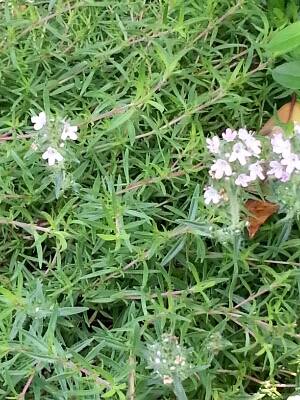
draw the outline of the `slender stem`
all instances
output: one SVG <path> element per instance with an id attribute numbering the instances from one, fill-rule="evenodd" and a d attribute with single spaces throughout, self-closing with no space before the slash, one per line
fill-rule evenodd
<path id="1" fill-rule="evenodd" d="M 239 223 L 239 213 L 240 209 L 238 199 L 237 193 L 237 189 L 236 185 L 231 185 L 230 196 L 230 208 L 231 210 L 232 224 L 234 230 L 238 225 Z"/>
<path id="2" fill-rule="evenodd" d="M 296 391 L 299 392 L 300 390 L 300 365 L 298 364 L 297 368 L 296 383 L 295 381 L 296 387 Z"/>

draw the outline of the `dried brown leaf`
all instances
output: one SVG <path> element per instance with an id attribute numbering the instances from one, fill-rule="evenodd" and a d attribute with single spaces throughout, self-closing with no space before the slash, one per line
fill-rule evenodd
<path id="1" fill-rule="evenodd" d="M 248 200 L 243 206 L 254 216 L 249 216 L 248 219 L 249 224 L 247 228 L 248 230 L 250 239 L 252 239 L 260 227 L 270 216 L 274 214 L 279 210 L 279 206 L 277 204 L 266 201 L 254 200 Z"/>

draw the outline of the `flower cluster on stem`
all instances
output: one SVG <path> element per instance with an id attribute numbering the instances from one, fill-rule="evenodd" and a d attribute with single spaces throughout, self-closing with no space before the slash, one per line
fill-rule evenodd
<path id="1" fill-rule="evenodd" d="M 300 215 L 300 200 L 298 190 L 300 179 L 300 125 L 294 123 L 293 133 L 288 134 L 281 130 L 272 134 L 271 138 L 263 141 L 245 128 L 234 130 L 228 128 L 222 133 L 221 137 L 215 136 L 206 139 L 208 149 L 211 153 L 213 158 L 209 173 L 211 178 L 209 183 L 204 189 L 204 202 L 207 206 L 212 205 L 219 207 L 225 204 L 229 205 L 230 220 L 235 230 L 240 220 L 240 207 L 249 196 L 248 194 L 251 189 L 265 181 L 269 182 L 274 194 L 270 199 L 288 210 L 291 215 Z"/>
<path id="2" fill-rule="evenodd" d="M 56 162 L 59 163 L 64 160 L 61 150 L 65 145 L 65 141 L 69 139 L 74 141 L 78 139 L 77 132 L 77 126 L 72 126 L 64 120 L 59 118 L 55 119 L 47 117 L 45 112 L 43 111 L 37 115 L 30 118 L 33 125 L 33 129 L 37 132 L 36 140 L 34 144 L 31 146 L 33 150 L 41 149 L 43 151 L 42 158 L 43 160 L 47 160 L 49 166 L 53 166 Z"/>
<path id="3" fill-rule="evenodd" d="M 261 150 L 261 142 L 253 136 L 253 132 L 249 132 L 244 128 L 237 131 L 228 128 L 222 134 L 222 140 L 217 136 L 206 139 L 208 149 L 215 157 L 214 161 L 210 169 L 210 174 L 213 180 L 218 181 L 222 179 L 244 188 L 248 187 L 250 183 L 256 181 L 257 179 L 264 180 L 265 178 L 261 164 L 260 156 Z M 224 197 L 212 185 L 205 187 L 204 197 L 206 206 L 211 203 L 218 204 Z"/>
<path id="4" fill-rule="evenodd" d="M 186 379 L 190 374 L 193 367 L 191 363 L 191 354 L 193 349 L 188 349 L 185 347 L 178 344 L 178 338 L 168 334 L 164 334 L 161 340 L 156 340 L 153 344 L 148 346 L 149 358 L 148 368 L 153 369 L 156 376 L 162 379 L 163 383 L 166 385 L 171 385 L 174 381 L 174 376 L 176 375 L 182 380 Z"/>

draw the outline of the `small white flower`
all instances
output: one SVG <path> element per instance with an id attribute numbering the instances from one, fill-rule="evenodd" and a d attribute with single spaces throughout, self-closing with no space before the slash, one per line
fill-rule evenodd
<path id="1" fill-rule="evenodd" d="M 284 171 L 284 169 L 281 163 L 277 161 L 271 161 L 269 164 L 269 165 L 271 168 L 268 172 L 267 170 L 267 175 L 276 175 L 274 176 L 278 179 L 281 179 L 282 175 Z"/>
<path id="2" fill-rule="evenodd" d="M 225 173 L 226 176 L 231 176 L 232 174 L 232 170 L 230 166 L 225 160 L 219 159 L 211 166 L 210 171 L 214 172 L 215 170 L 215 178 L 217 179 L 221 179 Z"/>
<path id="3" fill-rule="evenodd" d="M 220 198 L 219 194 L 217 190 L 211 186 L 210 186 L 206 188 L 205 187 L 204 198 L 205 199 L 204 201 L 206 205 L 208 205 L 212 202 L 213 204 L 217 204 L 220 200 Z"/>
<path id="4" fill-rule="evenodd" d="M 280 133 L 275 133 L 271 139 L 271 143 L 273 148 L 274 153 L 279 154 L 281 154 L 283 158 L 288 158 L 291 152 L 291 144 L 289 140 L 284 140 L 282 134 Z"/>
<path id="5" fill-rule="evenodd" d="M 62 148 L 66 145 L 63 143 L 61 143 L 60 146 Z"/>
<path id="6" fill-rule="evenodd" d="M 220 140 L 218 136 L 214 136 L 212 139 L 208 138 L 206 139 L 207 145 L 208 150 L 213 153 L 215 154 L 219 154 L 220 150 L 219 151 L 220 144 Z"/>
<path id="7" fill-rule="evenodd" d="M 293 153 L 290 153 L 289 156 L 282 159 L 281 162 L 282 165 L 286 165 L 286 172 L 290 174 L 294 171 L 294 169 L 300 170 L 300 161 L 298 155 Z"/>
<path id="8" fill-rule="evenodd" d="M 233 146 L 233 150 L 231 155 L 229 159 L 229 162 L 232 162 L 236 160 L 240 160 L 239 161 L 242 166 L 246 165 L 247 162 L 246 157 L 248 157 L 252 155 L 249 151 L 245 149 L 244 145 L 241 143 L 237 143 Z"/>
<path id="9" fill-rule="evenodd" d="M 39 312 L 39 307 L 36 307 L 35 310 L 36 313 Z"/>
<path id="10" fill-rule="evenodd" d="M 35 116 L 31 117 L 31 121 L 34 125 L 34 130 L 38 131 L 44 127 L 47 121 L 45 112 L 40 112 L 38 116 Z"/>
<path id="11" fill-rule="evenodd" d="M 237 131 L 232 131 L 232 129 L 228 128 L 222 133 L 222 135 L 223 139 L 227 142 L 229 142 L 234 141 L 237 135 Z"/>
<path id="12" fill-rule="evenodd" d="M 235 184 L 239 186 L 246 187 L 247 187 L 249 183 L 251 180 L 250 176 L 248 176 L 245 174 L 240 174 L 235 181 Z"/>
<path id="13" fill-rule="evenodd" d="M 63 158 L 61 154 L 54 148 L 50 147 L 48 147 L 46 151 L 43 153 L 42 157 L 45 161 L 47 158 L 49 166 L 53 166 L 54 165 L 56 160 L 59 162 L 63 160 Z"/>
<path id="14" fill-rule="evenodd" d="M 254 156 L 258 156 L 261 152 L 261 144 L 260 140 L 256 139 L 252 136 L 250 135 L 245 141 L 245 143 L 248 149 Z"/>
<path id="15" fill-rule="evenodd" d="M 160 364 L 160 359 L 159 358 L 155 358 L 155 362 L 156 364 Z"/>
<path id="16" fill-rule="evenodd" d="M 175 366 L 171 366 L 170 369 L 172 371 L 173 371 L 177 368 Z"/>
<path id="17" fill-rule="evenodd" d="M 238 136 L 241 140 L 245 141 L 249 139 L 251 136 L 251 135 L 246 129 L 242 128 L 238 130 Z"/>
<path id="18" fill-rule="evenodd" d="M 61 135 L 61 138 L 64 142 L 68 137 L 72 140 L 77 140 L 78 136 L 76 133 L 78 129 L 78 127 L 76 126 L 72 126 L 68 123 L 65 123 L 63 129 L 63 131 Z"/>
<path id="19" fill-rule="evenodd" d="M 250 172 L 250 177 L 252 181 L 256 180 L 257 177 L 261 179 L 262 180 L 266 179 L 265 178 L 263 174 L 263 169 L 260 165 L 259 162 L 255 162 L 257 163 L 251 164 L 248 168 L 248 169 Z"/>
<path id="20" fill-rule="evenodd" d="M 300 134 L 300 124 L 298 124 L 298 123 L 294 121 L 294 131 L 296 134 Z"/>

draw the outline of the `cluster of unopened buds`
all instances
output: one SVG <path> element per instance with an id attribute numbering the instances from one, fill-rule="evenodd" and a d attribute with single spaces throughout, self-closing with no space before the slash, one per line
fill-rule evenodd
<path id="1" fill-rule="evenodd" d="M 44 111 L 39 113 L 39 115 L 31 117 L 31 121 L 33 125 L 34 130 L 42 133 L 41 137 L 32 145 L 32 149 L 36 150 L 40 147 L 45 150 L 42 155 L 42 159 L 47 160 L 50 167 L 52 166 L 57 162 L 63 161 L 63 155 L 61 154 L 61 150 L 65 145 L 65 141 L 69 139 L 74 141 L 78 138 L 77 134 L 78 126 L 72 126 L 64 120 L 47 119 L 46 113 Z M 59 129 L 59 132 L 56 131 Z"/>
<path id="2" fill-rule="evenodd" d="M 222 139 L 217 136 L 206 139 L 208 150 L 216 157 L 209 172 L 213 180 L 219 181 L 223 179 L 229 184 L 233 184 L 241 188 L 246 188 L 256 182 L 260 182 L 265 180 L 269 177 L 274 178 L 284 183 L 289 181 L 294 173 L 299 174 L 300 168 L 299 146 L 300 140 L 300 125 L 294 123 L 294 129 L 292 134 L 287 139 L 282 132 L 273 133 L 270 142 L 271 148 L 267 149 L 264 158 L 261 158 L 262 148 L 262 141 L 255 137 L 253 131 L 248 131 L 244 128 L 234 131 L 228 127 L 222 134 Z M 213 204 L 217 204 L 228 199 L 228 196 L 224 187 L 229 186 L 225 184 L 218 190 L 211 185 L 206 187 L 204 193 L 204 200 L 206 205 Z"/>
<path id="3" fill-rule="evenodd" d="M 156 376 L 162 378 L 164 385 L 171 385 L 174 380 L 174 375 L 176 375 L 182 380 L 186 379 L 190 374 L 193 367 L 190 361 L 192 349 L 188 349 L 178 344 L 178 338 L 168 334 L 164 334 L 161 340 L 154 341 L 154 344 L 148 346 L 149 354 L 149 361 L 148 368 L 153 369 Z"/>

